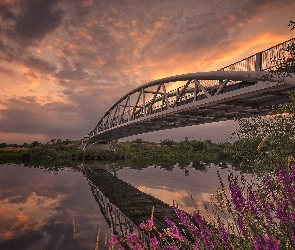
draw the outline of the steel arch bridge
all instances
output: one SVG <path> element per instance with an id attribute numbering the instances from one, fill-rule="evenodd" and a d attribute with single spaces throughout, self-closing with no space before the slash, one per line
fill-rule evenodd
<path id="1" fill-rule="evenodd" d="M 107 111 L 94 128 L 82 141 L 81 149 L 85 150 L 87 146 L 101 142 L 106 142 L 133 135 L 167 129 L 227 120 L 235 118 L 248 117 L 257 114 L 263 115 L 269 113 L 270 106 L 289 102 L 289 92 L 295 89 L 295 75 L 293 74 L 284 79 L 283 83 L 278 84 L 279 78 L 270 74 L 268 70 L 275 70 L 277 65 L 272 58 L 284 58 L 288 45 L 295 43 L 295 38 L 280 44 L 216 71 L 192 73 L 173 76 L 153 81 L 138 87 L 125 95 L 119 100 Z"/>

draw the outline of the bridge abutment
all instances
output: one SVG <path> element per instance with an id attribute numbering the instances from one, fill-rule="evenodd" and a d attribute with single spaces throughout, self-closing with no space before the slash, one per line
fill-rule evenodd
<path id="1" fill-rule="evenodd" d="M 112 151 L 114 150 L 111 145 L 110 142 L 97 142 L 97 143 L 90 145 L 87 146 L 87 150 L 92 151 L 98 152 L 105 151 Z"/>

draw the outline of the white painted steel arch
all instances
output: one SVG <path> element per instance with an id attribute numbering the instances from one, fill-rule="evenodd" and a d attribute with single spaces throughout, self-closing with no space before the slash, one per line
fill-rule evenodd
<path id="1" fill-rule="evenodd" d="M 288 92 L 295 89 L 295 78 L 289 77 L 285 79 L 284 83 L 278 84 L 279 79 L 276 77 L 269 77 L 268 73 L 264 72 L 226 71 L 217 71 L 213 72 L 193 73 L 169 77 L 150 82 L 135 89 L 124 96 L 110 108 L 100 120 L 96 126 L 83 141 L 83 150 L 89 144 L 101 141 L 109 141 L 132 135 L 160 130 L 224 120 L 240 117 L 245 117 L 256 114 L 266 114 L 269 110 L 270 106 L 288 101 Z M 168 88 L 182 81 L 186 81 L 184 85 L 170 91 Z"/>

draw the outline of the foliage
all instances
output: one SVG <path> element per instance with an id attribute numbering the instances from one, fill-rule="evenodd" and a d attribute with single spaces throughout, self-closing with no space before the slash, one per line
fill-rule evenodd
<path id="1" fill-rule="evenodd" d="M 150 249 L 241 249 L 254 249 L 258 250 L 267 249 L 293 249 L 295 242 L 295 165 L 293 164 L 290 168 L 277 170 L 271 174 L 265 176 L 261 182 L 257 181 L 251 184 L 247 183 L 242 175 L 241 180 L 236 176 L 229 174 L 229 193 L 227 193 L 222 182 L 220 190 L 217 191 L 213 205 L 215 206 L 214 220 L 209 222 L 197 210 L 192 216 L 185 213 L 175 206 L 173 208 L 181 223 L 174 222 L 166 218 L 168 227 L 160 232 L 154 225 L 153 216 L 147 221 L 142 223 L 140 226 L 150 237 Z M 109 242 L 109 247 L 116 245 L 120 245 L 127 249 L 149 249 L 143 245 L 139 235 L 135 234 L 127 235 L 114 235 Z"/>
<path id="2" fill-rule="evenodd" d="M 232 153 L 234 157 L 240 160 L 246 164 L 251 166 L 258 172 L 272 171 L 274 167 L 278 168 L 289 165 L 294 156 L 295 150 L 295 140 L 294 136 L 295 132 L 295 94 L 291 94 L 291 103 L 276 107 L 270 115 L 266 117 L 262 117 L 258 116 L 247 119 L 238 119 L 239 129 L 232 134 L 238 139 L 234 144 Z"/>
<path id="3" fill-rule="evenodd" d="M 0 163 L 14 163 L 29 162 L 32 164 L 38 164 L 47 165 L 48 162 L 52 164 L 57 161 L 70 160 L 74 159 L 79 161 L 100 160 L 128 160 L 131 164 L 136 166 L 143 165 L 149 166 L 155 164 L 161 165 L 165 168 L 169 169 L 177 163 L 184 167 L 188 165 L 192 166 L 197 169 L 203 169 L 205 165 L 200 162 L 214 163 L 225 162 L 230 162 L 231 143 L 216 144 L 206 141 L 189 141 L 186 137 L 186 140 L 179 142 L 174 142 L 170 140 L 164 140 L 163 143 L 148 142 L 141 139 L 137 139 L 130 142 L 117 142 L 115 146 L 116 151 L 89 151 L 83 152 L 78 149 L 80 142 L 67 140 L 63 141 L 59 139 L 53 139 L 46 143 L 42 143 L 35 141 L 29 144 L 17 145 L 2 143 L 0 149 Z M 128 164 L 126 161 L 124 164 Z"/>
<path id="4" fill-rule="evenodd" d="M 289 25 L 291 28 L 291 30 L 295 29 L 295 22 L 293 21 L 289 21 L 288 27 Z"/>
<path id="5" fill-rule="evenodd" d="M 165 145 L 169 145 L 170 146 L 174 144 L 174 141 L 169 139 L 164 139 L 166 140 L 161 140 L 160 143 L 160 145 L 164 146 Z"/>
<path id="6" fill-rule="evenodd" d="M 63 141 L 59 140 L 54 140 L 54 139 L 49 142 L 45 144 L 35 141 L 30 144 L 25 143 L 21 146 L 17 145 L 9 145 L 5 144 L 6 147 L 0 148 L 0 162 L 20 163 L 30 161 L 46 163 L 47 162 L 51 162 L 61 159 L 71 159 L 73 153 L 79 153 L 78 149 L 79 141 L 71 141 L 67 140 Z"/>
<path id="7" fill-rule="evenodd" d="M 230 154 L 232 145 L 229 143 L 214 144 L 209 141 L 192 141 L 186 140 L 179 142 L 175 142 L 171 140 L 164 140 L 159 143 L 141 141 L 140 142 L 138 138 L 136 141 L 126 142 L 118 142 L 116 145 L 116 153 L 120 155 L 124 155 L 128 159 L 140 160 L 144 159 L 145 162 L 149 162 L 151 164 L 159 163 L 159 160 L 162 163 L 181 162 L 184 164 L 188 164 L 193 161 L 194 162 L 201 162 L 199 161 L 214 163 L 220 162 L 220 160 L 227 161 L 231 161 Z"/>

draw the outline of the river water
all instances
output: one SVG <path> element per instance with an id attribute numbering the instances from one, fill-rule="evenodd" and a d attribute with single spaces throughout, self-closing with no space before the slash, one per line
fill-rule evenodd
<path id="1" fill-rule="evenodd" d="M 105 239 L 110 236 L 110 228 L 99 205 L 96 201 L 88 183 L 79 168 L 74 169 L 65 167 L 59 168 L 56 172 L 45 168 L 10 164 L 0 165 L 0 249 L 95 249 L 99 230 L 99 249 L 108 249 L 105 245 Z M 217 169 L 220 173 L 225 183 L 229 168 L 221 169 L 214 165 L 203 166 L 202 170 L 197 170 L 191 166 L 181 167 L 177 165 L 164 168 L 160 166 L 150 166 L 139 170 L 120 165 L 95 163 L 90 166 L 82 164 L 81 168 L 106 169 L 123 181 L 128 183 L 143 192 L 149 194 L 170 205 L 175 204 L 187 212 L 195 211 L 194 203 L 202 212 L 205 204 L 209 204 L 212 196 L 219 185 Z M 133 199 L 126 193 L 126 199 Z"/>

